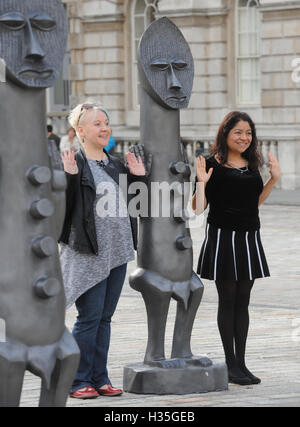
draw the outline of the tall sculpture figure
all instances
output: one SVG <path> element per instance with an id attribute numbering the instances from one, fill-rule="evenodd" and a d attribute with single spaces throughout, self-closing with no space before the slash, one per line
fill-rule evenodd
<path id="1" fill-rule="evenodd" d="M 1 199 L 0 212 L 0 320 L 2 327 L 2 338 L 0 344 L 0 406 L 18 406 L 22 389 L 24 374 L 27 369 L 42 379 L 40 406 L 64 406 L 67 398 L 69 389 L 77 368 L 79 357 L 79 350 L 72 336 L 65 327 L 65 300 L 56 242 L 63 226 L 66 182 L 54 145 L 47 145 L 46 133 L 45 88 L 54 85 L 62 63 L 67 35 L 64 9 L 60 0 L 0 0 L 0 56 L 6 63 L 6 83 L 0 83 L 0 128 L 0 195 Z"/>
<path id="2" fill-rule="evenodd" d="M 169 19 L 164 17 L 153 22 L 144 33 L 140 42 L 138 52 L 138 61 L 140 81 L 141 142 L 145 147 L 145 151 L 153 155 L 152 169 L 149 178 L 149 217 L 140 219 L 140 232 L 138 252 L 138 269 L 130 276 L 130 285 L 141 293 L 146 305 L 148 325 L 148 341 L 143 369 L 147 370 L 146 365 L 159 368 L 152 385 L 147 374 L 147 385 L 141 378 L 141 371 L 133 373 L 131 369 L 125 369 L 124 374 L 125 389 L 136 392 L 171 393 L 185 393 L 227 387 L 226 373 L 223 366 L 218 377 L 219 383 L 212 386 L 211 373 L 213 369 L 210 359 L 192 356 L 190 340 L 194 321 L 203 293 L 203 284 L 193 270 L 192 244 L 186 210 L 188 197 L 183 196 L 188 187 L 183 184 L 189 182 L 191 172 L 180 137 L 180 109 L 187 108 L 192 91 L 194 72 L 193 58 L 190 49 L 181 32 Z M 168 311 L 171 298 L 177 299 L 177 311 L 172 346 L 171 359 L 166 360 L 164 343 Z M 170 213 L 166 217 L 162 216 L 163 200 L 154 197 L 152 183 L 168 183 L 171 189 Z M 188 384 L 188 374 L 185 381 L 176 382 L 180 369 L 195 375 L 194 367 L 199 367 L 199 376 L 204 368 L 210 373 L 210 385 L 192 381 Z M 171 375 L 160 372 L 174 369 Z M 157 209 L 159 214 L 156 218 L 152 215 Z"/>

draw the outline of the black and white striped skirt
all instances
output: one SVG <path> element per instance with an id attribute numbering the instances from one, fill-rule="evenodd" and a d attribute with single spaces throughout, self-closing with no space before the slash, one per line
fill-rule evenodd
<path id="1" fill-rule="evenodd" d="M 199 257 L 197 273 L 203 278 L 210 280 L 252 280 L 270 276 L 270 275 L 261 240 L 259 230 L 249 231 L 233 231 L 219 228 L 207 223 L 205 237 Z"/>

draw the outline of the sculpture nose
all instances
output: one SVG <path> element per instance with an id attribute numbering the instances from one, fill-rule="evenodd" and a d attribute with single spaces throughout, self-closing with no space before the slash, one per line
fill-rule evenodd
<path id="1" fill-rule="evenodd" d="M 39 44 L 35 37 L 29 20 L 27 21 L 26 34 L 25 40 L 26 46 L 26 59 L 37 60 L 43 59 L 45 56 L 45 54 Z"/>
<path id="2" fill-rule="evenodd" d="M 182 86 L 176 76 L 173 68 L 171 64 L 170 69 L 168 76 L 168 85 L 169 89 L 174 89 L 178 90 L 182 88 Z"/>

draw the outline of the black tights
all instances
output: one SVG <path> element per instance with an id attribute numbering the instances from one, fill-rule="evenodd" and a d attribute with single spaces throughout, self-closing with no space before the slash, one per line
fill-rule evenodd
<path id="1" fill-rule="evenodd" d="M 248 309 L 251 291 L 253 286 L 254 280 L 230 281 L 217 280 L 216 284 L 219 297 L 218 320 L 218 326 L 224 349 L 226 361 L 229 371 L 237 373 L 240 370 L 246 370 L 245 359 L 246 343 L 249 326 L 249 314 Z"/>

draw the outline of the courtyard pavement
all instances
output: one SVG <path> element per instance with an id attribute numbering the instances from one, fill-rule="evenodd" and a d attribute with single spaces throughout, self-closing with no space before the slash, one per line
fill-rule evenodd
<path id="1" fill-rule="evenodd" d="M 250 309 L 250 317 L 251 321 L 247 349 L 247 363 L 250 370 L 263 380 L 260 385 L 242 386 L 229 384 L 229 390 L 204 394 L 180 395 L 141 395 L 126 393 L 119 397 L 110 398 L 106 397 L 82 401 L 68 398 L 67 407 L 103 407 L 107 408 L 122 407 L 132 408 L 149 407 L 185 408 L 190 407 L 244 407 L 248 406 L 283 407 L 287 406 L 300 407 L 300 246 L 300 206 L 299 199 L 292 201 L 295 197 L 284 193 L 285 201 L 282 205 L 283 195 L 273 193 L 273 205 L 271 199 L 261 207 L 260 214 L 262 227 L 261 235 L 271 274 L 269 278 L 256 280 L 253 291 Z M 128 275 L 137 268 L 134 260 L 129 265 L 127 278 L 118 307 L 112 322 L 112 334 L 109 358 L 109 373 L 113 385 L 122 386 L 123 369 L 125 365 L 143 360 L 147 339 L 147 329 L 146 312 L 141 295 L 131 289 L 128 283 Z M 195 355 L 205 355 L 215 362 L 224 362 L 224 356 L 216 322 L 217 308 L 217 295 L 214 283 L 204 280 L 205 292 L 195 322 L 192 338 L 192 350 Z M 38 406 L 40 379 L 27 372 L 25 379 L 21 401 L 21 406 Z M 171 303 L 166 334 L 166 355 L 170 354 L 176 306 L 175 300 Z M 200 248 L 204 235 L 204 227 L 200 225 L 191 229 L 194 245 L 194 263 L 195 269 Z M 76 316 L 75 307 L 68 310 L 66 321 L 67 325 L 71 330 Z"/>

